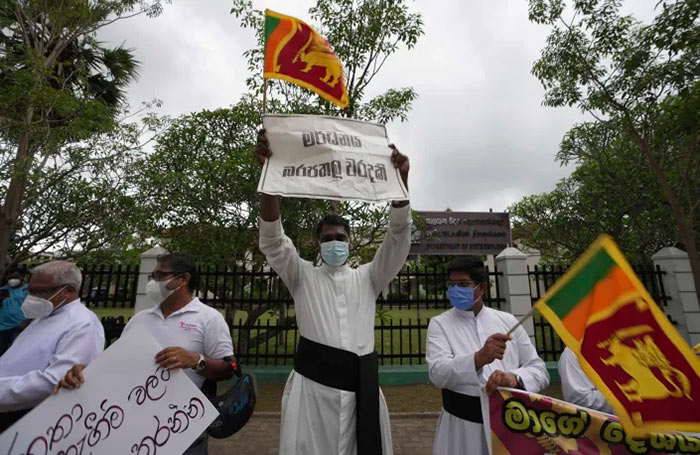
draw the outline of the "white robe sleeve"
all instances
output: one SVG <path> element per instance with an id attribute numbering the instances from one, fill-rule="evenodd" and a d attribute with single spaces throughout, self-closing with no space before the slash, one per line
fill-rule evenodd
<path id="1" fill-rule="evenodd" d="M 562 353 L 559 362 L 559 371 L 561 379 L 562 389 L 564 400 L 573 404 L 600 411 L 612 414 L 613 409 L 602 394 L 589 379 L 582 370 L 575 354 L 567 347 Z"/>
<path id="2" fill-rule="evenodd" d="M 429 377 L 431 382 L 440 389 L 454 389 L 464 385 L 469 385 L 478 386 L 480 373 L 476 370 L 474 359 L 475 352 L 454 355 L 448 341 L 448 337 L 443 328 L 436 319 L 432 319 L 429 324 L 426 343 L 426 359 L 429 369 Z"/>
<path id="3" fill-rule="evenodd" d="M 536 393 L 548 387 L 550 379 L 545 363 L 538 355 L 535 348 L 523 327 L 519 326 L 513 333 L 513 340 L 518 350 L 518 355 L 520 366 L 513 371 L 507 372 L 518 375 L 522 380 L 524 386 L 527 391 Z"/>
<path id="4" fill-rule="evenodd" d="M 389 228 L 383 240 L 372 261 L 369 265 L 369 272 L 373 287 L 377 295 L 385 289 L 401 269 L 404 264 L 410 250 L 411 228 L 412 222 L 410 204 L 404 207 L 398 208 L 390 207 L 390 215 Z"/>
<path id="5" fill-rule="evenodd" d="M 271 222 L 264 221 L 260 217 L 259 242 L 259 247 L 261 251 L 265 256 L 272 269 L 279 275 L 290 291 L 293 295 L 299 277 L 300 263 L 301 259 L 290 238 L 285 235 L 282 226 L 281 219 Z"/>
<path id="6" fill-rule="evenodd" d="M 105 342 L 103 329 L 99 324 L 85 323 L 75 328 L 61 337 L 58 342 L 54 355 L 50 358 L 48 366 L 43 370 L 34 370 L 20 376 L 11 376 L 0 378 L 0 412 L 20 410 L 33 408 L 50 395 L 54 386 L 60 381 L 69 369 L 78 364 L 87 365 L 103 351 Z"/>

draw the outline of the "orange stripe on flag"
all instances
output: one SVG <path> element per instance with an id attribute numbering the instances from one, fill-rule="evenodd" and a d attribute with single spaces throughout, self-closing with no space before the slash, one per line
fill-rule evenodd
<path id="1" fill-rule="evenodd" d="M 277 55 L 276 50 L 283 40 L 290 32 L 295 25 L 292 20 L 282 18 L 278 25 L 267 39 L 266 46 L 264 69 L 265 72 L 275 72 L 274 65 L 274 57 Z"/>
<path id="2" fill-rule="evenodd" d="M 634 285 L 629 279 L 625 272 L 619 267 L 615 266 L 610 271 L 606 277 L 595 285 L 594 289 L 567 314 L 562 321 L 563 324 L 566 328 L 576 340 L 580 341 L 583 337 L 587 325 L 592 316 L 607 309 L 612 305 L 622 296 L 635 291 Z"/>

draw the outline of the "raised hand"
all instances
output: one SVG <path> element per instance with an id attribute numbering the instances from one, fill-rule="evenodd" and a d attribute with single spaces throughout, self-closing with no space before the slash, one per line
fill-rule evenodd
<path id="1" fill-rule="evenodd" d="M 257 142 L 255 150 L 255 155 L 256 159 L 261 166 L 263 166 L 268 158 L 272 156 L 272 153 L 270 149 L 268 140 L 265 133 L 265 129 L 261 129 L 258 133 Z"/>

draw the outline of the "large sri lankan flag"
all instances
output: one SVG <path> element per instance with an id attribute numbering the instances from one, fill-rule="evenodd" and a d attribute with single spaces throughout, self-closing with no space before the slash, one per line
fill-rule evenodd
<path id="1" fill-rule="evenodd" d="M 611 237 L 605 235 L 598 238 L 576 262 L 534 306 L 547 318 L 567 346 L 575 352 L 584 371 L 606 397 L 629 435 L 642 436 L 652 431 L 657 432 L 667 430 L 700 432 L 700 361 L 655 303 Z"/>
<path id="2" fill-rule="evenodd" d="M 265 14 L 265 46 L 264 77 L 280 79 L 305 87 L 313 91 L 326 100 L 344 108 L 348 105 L 348 95 L 344 79 L 341 63 L 326 40 L 307 24 L 301 20 L 266 9 Z"/>

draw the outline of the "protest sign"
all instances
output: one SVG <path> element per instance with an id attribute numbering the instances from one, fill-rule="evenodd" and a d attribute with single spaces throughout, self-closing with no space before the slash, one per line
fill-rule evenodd
<path id="1" fill-rule="evenodd" d="M 160 454 L 175 455 L 183 453 L 218 415 L 217 410 L 181 370 L 168 371 L 157 366 L 154 357 L 162 348 L 146 330 L 135 328 L 105 351 L 84 370 L 85 383 L 77 390 L 63 390 L 48 398 L 0 436 L 0 455 L 79 455 L 83 454 L 118 455 L 153 455 Z"/>
<path id="2" fill-rule="evenodd" d="M 370 123 L 344 118 L 301 115 L 288 115 L 268 114 L 263 117 L 263 122 L 273 155 L 264 165 L 257 190 L 267 194 L 293 197 L 340 200 L 356 200 L 368 202 L 383 202 L 395 200 L 407 200 L 409 196 L 398 171 L 390 161 L 391 152 L 384 125 Z"/>
<path id="3" fill-rule="evenodd" d="M 539 455 L 551 453 L 569 453 L 579 455 L 613 455 L 634 454 L 647 455 L 680 453 L 685 454 L 700 454 L 700 439 L 695 435 L 679 433 L 651 433 L 648 437 L 636 438 L 626 434 L 618 418 L 612 415 L 581 407 L 552 398 L 519 390 L 503 388 L 489 395 L 490 411 L 488 418 L 490 425 L 492 455 Z"/>

